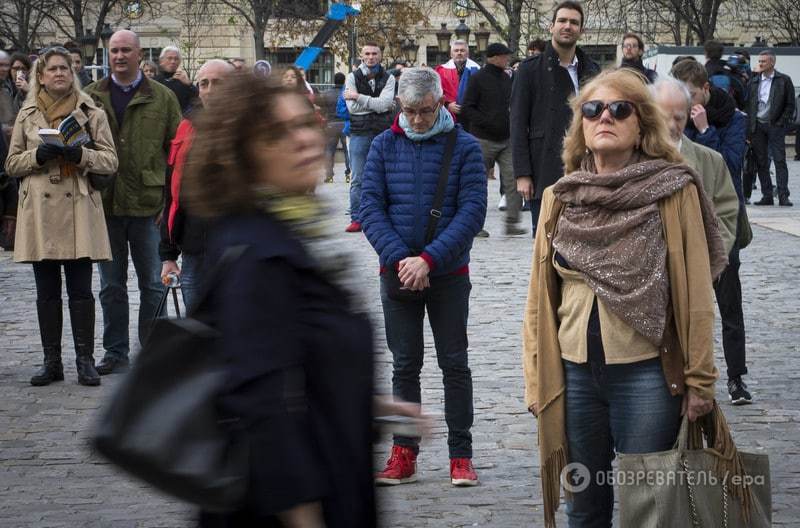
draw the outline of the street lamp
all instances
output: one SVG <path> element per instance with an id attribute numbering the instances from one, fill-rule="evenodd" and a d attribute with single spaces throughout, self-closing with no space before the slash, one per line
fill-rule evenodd
<path id="1" fill-rule="evenodd" d="M 416 63 L 418 52 L 418 44 L 414 40 L 407 36 L 401 46 L 402 51 L 405 59 L 412 64 Z"/>
<path id="2" fill-rule="evenodd" d="M 450 45 L 450 39 L 452 35 L 452 32 L 448 31 L 445 23 L 441 23 L 441 29 L 435 33 L 437 39 L 439 52 L 443 53 L 447 53 L 449 49 Z"/>
<path id="3" fill-rule="evenodd" d="M 477 50 L 480 55 L 485 52 L 487 48 L 490 35 L 490 31 L 485 27 L 487 23 L 483 22 L 479 22 L 479 29 L 475 33 L 475 37 Z"/>
<path id="4" fill-rule="evenodd" d="M 455 29 L 456 38 L 463 41 L 468 43 L 470 33 L 470 29 L 465 23 L 465 19 L 460 19 L 460 23 Z"/>
<path id="5" fill-rule="evenodd" d="M 95 54 L 97 47 L 97 36 L 93 34 L 92 29 L 87 29 L 86 34 L 79 39 L 85 61 L 90 65 L 94 63 Z"/>

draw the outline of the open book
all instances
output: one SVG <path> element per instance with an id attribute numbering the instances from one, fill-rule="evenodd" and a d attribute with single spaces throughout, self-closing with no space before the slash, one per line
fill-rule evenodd
<path id="1" fill-rule="evenodd" d="M 43 142 L 60 146 L 81 146 L 90 142 L 91 138 L 84 128 L 78 123 L 74 116 L 70 115 L 62 121 L 57 129 L 39 129 L 38 133 Z"/>

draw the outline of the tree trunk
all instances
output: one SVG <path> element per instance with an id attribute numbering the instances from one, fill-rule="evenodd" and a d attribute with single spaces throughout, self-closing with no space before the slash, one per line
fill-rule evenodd
<path id="1" fill-rule="evenodd" d="M 265 28 L 254 28 L 254 32 L 253 34 L 255 50 L 255 56 L 256 60 L 262 60 L 266 59 L 265 47 L 265 43 L 264 38 Z"/>

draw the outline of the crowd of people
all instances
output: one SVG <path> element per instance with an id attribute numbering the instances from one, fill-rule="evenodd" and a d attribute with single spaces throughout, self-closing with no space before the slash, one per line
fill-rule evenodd
<path id="1" fill-rule="evenodd" d="M 109 40 L 110 75 L 92 82 L 77 50 L 53 45 L 31 57 L 0 51 L 0 153 L 4 158 L 1 240 L 17 262 L 32 264 L 44 364 L 29 381 L 36 387 L 63 380 L 61 269 L 65 276 L 79 384 L 97 386 L 103 376 L 127 371 L 130 363 L 128 261 L 133 261 L 139 290 L 138 343 L 145 346 L 151 321 L 158 316 L 165 280 L 177 275 L 189 314 L 203 298 L 220 333 L 219 352 L 226 360 L 228 380 L 220 398 L 220 413 L 240 423 L 252 448 L 250 490 L 238 512 L 201 514 L 202 526 L 374 526 L 373 486 L 415 482 L 420 437 L 407 431 L 395 435 L 386 466 L 372 474 L 373 343 L 348 250 L 331 237 L 331 215 L 314 191 L 319 183 L 333 181 L 335 153 L 342 146 L 349 186 L 349 233 L 363 232 L 377 255 L 386 341 L 393 358 L 392 393 L 404 407 L 386 407 L 388 413 L 419 414 L 426 312 L 442 377 L 451 485 L 476 486 L 479 479 L 472 462 L 473 389 L 469 358 L 470 254 L 475 237 L 485 236 L 488 182 L 498 166 L 506 237 L 526 234 L 521 213 L 529 210 L 534 241 L 527 301 L 521 319 L 525 407 L 537 418 L 545 521 L 551 527 L 560 498 L 559 473 L 569 463 L 582 463 L 593 472 L 610 469 L 614 454 L 669 450 L 675 441 L 682 414 L 693 421 L 711 411 L 718 374 L 713 355 L 714 293 L 720 314 L 730 402 L 749 404 L 739 251 L 749 243 L 746 207 L 756 178 L 744 168 L 751 154 L 763 197 L 753 205 L 791 206 L 784 142 L 796 115 L 792 79 L 777 70 L 773 51 L 761 51 L 755 73 L 744 49 L 724 61 L 719 43 L 706 43 L 706 65 L 690 57 L 677 58 L 670 72 L 656 72 L 642 64 L 645 42 L 634 32 L 622 36 L 622 64 L 603 71 L 578 45 L 586 23 L 581 3 L 565 0 L 553 10 L 549 41 L 533 41 L 522 61 L 502 42 L 488 45 L 483 66 L 470 59 L 466 41 L 452 42 L 449 61 L 433 69 L 397 63 L 385 69 L 379 44 L 364 42 L 359 63 L 348 74 L 336 73 L 334 88 L 317 94 L 298 67 L 276 72 L 264 61 L 247 70 L 242 59 L 205 61 L 191 80 L 176 46 L 162 49 L 158 64 L 143 60 L 138 34 L 120 29 Z M 567 495 L 569 526 L 611 526 L 614 500 L 611 484 L 592 482 L 584 492 Z M 248 247 L 217 284 L 207 285 L 202 276 L 229 247 Z M 94 263 L 99 271 L 104 357 L 94 362 L 95 301 L 91 286 Z M 77 143 L 52 141 L 41 131 L 72 120 Z M 771 184 L 770 163 L 775 163 L 777 186 Z"/>

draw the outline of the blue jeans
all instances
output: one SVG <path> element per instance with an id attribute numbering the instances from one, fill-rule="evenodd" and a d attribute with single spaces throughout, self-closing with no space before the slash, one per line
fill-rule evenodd
<path id="1" fill-rule="evenodd" d="M 431 284 L 423 300 L 414 302 L 392 300 L 387 296 L 385 280 L 381 277 L 381 297 L 385 321 L 387 344 L 393 356 L 393 391 L 395 396 L 405 401 L 421 403 L 420 376 L 424 355 L 423 326 L 426 308 L 433 335 L 438 364 L 443 374 L 445 409 L 445 417 L 448 428 L 448 445 L 450 458 L 472 458 L 472 452 L 473 396 L 471 372 L 468 365 L 468 349 L 467 326 L 471 285 L 468 275 L 448 275 L 429 279 Z M 418 450 L 419 438 L 395 436 L 394 444 Z"/>
<path id="2" fill-rule="evenodd" d="M 753 135 L 752 144 L 756 155 L 759 184 L 764 197 L 772 198 L 774 194 L 769 169 L 771 158 L 775 165 L 777 194 L 778 198 L 788 198 L 790 194 L 788 187 L 788 170 L 785 152 L 785 143 L 786 129 L 782 127 L 764 124 L 759 122 Z"/>
<path id="3" fill-rule="evenodd" d="M 350 212 L 352 221 L 359 221 L 359 214 L 364 166 L 374 135 L 357 135 L 353 134 L 350 139 L 349 149 L 352 172 L 350 186 Z"/>
<path id="4" fill-rule="evenodd" d="M 597 473 L 610 471 L 615 450 L 622 453 L 645 453 L 671 449 L 676 439 L 680 423 L 681 396 L 672 396 L 668 390 L 659 358 L 634 363 L 611 365 L 595 362 L 580 364 L 564 361 L 566 388 L 566 429 L 569 462 L 583 464 L 589 471 L 589 485 L 585 490 L 573 493 L 567 504 L 568 527 L 573 528 L 602 527 L 612 527 L 613 502 L 613 488 L 606 479 L 599 481 L 604 485 L 598 485 Z"/>
<path id="5" fill-rule="evenodd" d="M 109 236 L 113 260 L 109 262 L 98 262 L 101 288 L 99 296 L 103 312 L 104 329 L 103 342 L 106 357 L 114 359 L 127 359 L 130 350 L 129 335 L 129 303 L 127 286 L 129 245 L 130 253 L 137 276 L 140 295 L 140 305 L 138 321 L 138 335 L 140 344 L 144 344 L 164 288 L 161 283 L 160 276 L 161 264 L 158 251 L 160 236 L 153 217 L 107 216 L 106 220 Z"/>
<path id="6" fill-rule="evenodd" d="M 181 257 L 181 270 L 180 281 L 182 297 L 187 313 L 194 307 L 201 292 L 202 280 L 202 275 L 205 258 L 205 254 L 189 254 L 183 253 Z"/>

